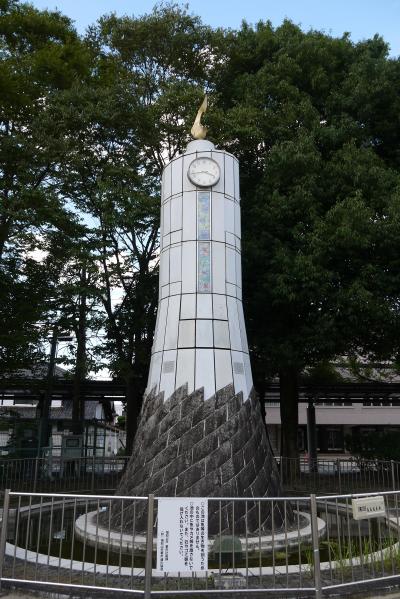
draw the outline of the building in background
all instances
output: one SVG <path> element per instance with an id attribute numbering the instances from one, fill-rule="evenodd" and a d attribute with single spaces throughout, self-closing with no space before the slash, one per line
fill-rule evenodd
<path id="1" fill-rule="evenodd" d="M 69 455 L 76 457 L 102 456 L 109 457 L 123 453 L 125 446 L 125 432 L 115 425 L 116 412 L 111 387 L 120 388 L 111 381 L 85 381 L 87 389 L 82 398 L 85 405 L 82 435 L 74 435 L 71 429 L 72 417 L 71 381 L 63 369 L 55 367 L 55 382 L 49 417 L 51 431 L 49 446 L 44 452 L 55 457 Z M 12 381 L 1 381 L 0 392 L 0 456 L 31 457 L 38 455 L 38 405 L 45 388 L 40 371 L 18 373 L 19 378 Z M 111 397 L 106 396 L 110 391 Z"/>
<path id="2" fill-rule="evenodd" d="M 400 431 L 400 377 L 389 368 L 383 367 L 370 371 L 370 378 L 358 379 L 344 367 L 335 367 L 342 380 L 329 384 L 304 384 L 299 391 L 299 414 L 298 445 L 300 452 L 308 452 L 307 411 L 310 399 L 315 403 L 316 436 L 316 448 L 319 454 L 337 454 L 348 453 L 346 440 L 356 435 L 364 435 L 374 432 Z M 275 456 L 279 456 L 281 451 L 281 427 L 279 393 L 279 383 L 276 381 L 270 384 L 265 403 L 267 429 Z"/>

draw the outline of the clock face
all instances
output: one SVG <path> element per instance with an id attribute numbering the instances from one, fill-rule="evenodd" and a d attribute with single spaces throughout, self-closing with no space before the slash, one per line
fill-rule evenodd
<path id="1" fill-rule="evenodd" d="M 193 184 L 200 187 L 210 187 L 214 185 L 219 181 L 220 175 L 220 171 L 219 166 L 215 160 L 207 157 L 199 157 L 192 161 L 188 170 L 188 177 Z"/>

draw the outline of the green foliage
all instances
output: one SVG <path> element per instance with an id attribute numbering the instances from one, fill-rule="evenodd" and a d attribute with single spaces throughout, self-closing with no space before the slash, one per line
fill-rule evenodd
<path id="1" fill-rule="evenodd" d="M 0 4 L 0 196 L 0 267 L 1 271 L 0 312 L 10 316 L 1 320 L 2 370 L 38 359 L 41 341 L 53 321 L 59 321 L 80 338 L 80 349 L 68 357 L 82 373 L 103 363 L 129 386 L 129 405 L 138 412 L 146 380 L 156 312 L 160 176 L 164 165 L 185 147 L 203 89 L 210 90 L 211 109 L 205 116 L 211 139 L 241 159 L 244 301 L 255 382 L 261 390 L 267 377 L 279 374 L 291 393 L 288 403 L 297 401 L 296 385 L 302 370 L 315 380 L 334 376 L 323 366 L 341 355 L 398 362 L 399 345 L 400 233 L 399 152 L 400 62 L 389 58 L 385 42 L 378 37 L 354 45 L 348 35 L 336 39 L 317 31 L 304 32 L 288 20 L 275 29 L 268 21 L 252 26 L 244 23 L 238 31 L 212 30 L 185 9 L 173 4 L 157 6 L 151 13 L 139 18 L 104 15 L 81 40 L 66 17 L 57 12 L 39 11 L 28 4 L 3 0 Z M 90 363 L 87 336 L 96 336 Z M 297 433 L 295 419 L 291 420 L 294 443 Z M 127 414 L 129 431 L 136 415 Z"/>
<path id="2" fill-rule="evenodd" d="M 126 425 L 126 416 L 124 415 L 120 416 L 118 416 L 117 421 L 117 426 L 122 429 L 124 429 Z"/>
<path id="3" fill-rule="evenodd" d="M 343 383 L 344 379 L 343 378 L 335 367 L 335 365 L 328 362 L 322 362 L 309 369 L 304 373 L 302 377 L 302 381 L 306 384 L 328 384 Z"/>
<path id="4" fill-rule="evenodd" d="M 5 372 L 30 365 L 41 357 L 41 339 L 47 335 L 46 327 L 38 328 L 38 322 L 46 319 L 49 313 L 49 303 L 57 280 L 53 257 L 49 257 L 57 232 L 61 231 L 67 236 L 76 234 L 76 220 L 58 193 L 55 178 L 56 168 L 64 149 L 54 121 L 50 115 L 50 107 L 55 95 L 82 78 L 87 71 L 86 53 L 83 45 L 67 18 L 59 14 L 36 10 L 31 5 L 14 2 L 3 2 L 0 14 L 0 199 L 0 371 Z"/>
<path id="5" fill-rule="evenodd" d="M 377 359 L 395 361 L 399 350 L 398 269 L 399 225 L 397 206 L 399 201 L 399 155 L 400 129 L 392 126 L 399 106 L 400 64 L 388 58 L 386 46 L 379 37 L 354 45 L 347 36 L 337 39 L 315 31 L 306 32 L 287 20 L 275 30 L 270 23 L 260 23 L 254 28 L 244 24 L 240 31 L 227 35 L 226 60 L 220 68 L 216 84 L 216 105 L 210 119 L 216 139 L 240 158 L 243 240 L 244 307 L 257 387 L 262 388 L 265 377 L 280 374 L 282 395 L 285 408 L 297 402 L 296 384 L 303 370 L 345 355 L 363 356 L 367 360 Z M 290 414 L 292 449 L 296 447 L 297 422 L 295 405 Z"/>
<path id="6" fill-rule="evenodd" d="M 400 442 L 398 432 L 392 431 L 375 431 L 367 434 L 354 434 L 346 439 L 346 446 L 352 455 L 369 460 L 391 460 L 400 461 Z"/>
<path id="7" fill-rule="evenodd" d="M 370 92 L 373 78 L 377 87 L 390 87 L 389 80 L 399 74 L 397 63 L 387 59 L 385 47 L 378 38 L 364 44 L 352 44 L 347 37 L 334 39 L 318 32 L 305 33 L 288 21 L 275 30 L 268 24 L 261 23 L 254 29 L 245 25 L 236 37 L 218 83 L 219 101 L 224 110 L 214 118 L 224 132 L 236 130 L 235 143 L 226 143 L 241 159 L 243 177 L 242 194 L 245 302 L 250 340 L 254 353 L 262 356 L 266 372 L 274 373 L 288 365 L 299 370 L 349 351 L 393 355 L 394 332 L 398 327 L 396 294 L 398 289 L 397 258 L 387 252 L 387 230 L 392 232 L 394 245 L 398 244 L 398 221 L 394 211 L 398 201 L 399 178 L 393 163 L 394 151 L 376 142 L 378 132 L 374 114 L 380 101 L 392 112 L 399 103 L 392 93 L 380 100 Z M 371 99 L 367 107 L 354 95 L 361 90 Z M 386 135 L 386 130 L 379 132 L 379 139 Z"/>

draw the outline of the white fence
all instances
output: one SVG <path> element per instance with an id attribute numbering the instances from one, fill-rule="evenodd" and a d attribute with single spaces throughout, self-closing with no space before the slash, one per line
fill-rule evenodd
<path id="1" fill-rule="evenodd" d="M 201 572 L 161 572 L 156 569 L 158 497 L 126 497 L 65 494 L 9 492 L 4 493 L 2 526 L 0 541 L 0 581 L 3 586 L 25 586 L 44 590 L 101 596 L 105 592 L 123 596 L 143 595 L 147 597 L 172 595 L 235 594 L 247 596 L 265 593 L 275 597 L 281 595 L 320 597 L 334 589 L 386 586 L 400 580 L 400 492 L 385 492 L 380 494 L 384 504 L 384 512 L 378 517 L 356 520 L 353 515 L 351 495 L 337 495 L 270 498 L 208 498 L 208 514 L 210 533 L 208 545 L 208 570 Z"/>

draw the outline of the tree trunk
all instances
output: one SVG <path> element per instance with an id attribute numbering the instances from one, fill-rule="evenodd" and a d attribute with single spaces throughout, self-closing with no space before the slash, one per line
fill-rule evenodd
<path id="1" fill-rule="evenodd" d="M 266 386 L 265 379 L 263 381 L 258 383 L 257 388 L 258 394 L 258 398 L 260 405 L 261 414 L 264 426 L 265 426 L 266 430 L 267 430 L 266 416 L 265 401 Z"/>
<path id="2" fill-rule="evenodd" d="M 280 375 L 280 403 L 281 425 L 281 457 L 282 463 L 281 472 L 286 473 L 291 476 L 298 470 L 298 459 L 299 457 L 298 446 L 298 371 L 293 367 L 288 367 L 281 370 Z"/>
<path id="3" fill-rule="evenodd" d="M 4 250 L 9 237 L 11 225 L 11 218 L 7 220 L 5 219 L 1 221 L 0 222 L 0 260 L 2 259 Z"/>
<path id="4" fill-rule="evenodd" d="M 53 329 L 50 350 L 49 362 L 48 367 L 45 393 L 39 401 L 38 409 L 39 413 L 39 432 L 38 457 L 42 457 L 42 450 L 48 447 L 50 439 L 51 431 L 50 417 L 51 413 L 51 404 L 54 379 L 54 374 L 56 359 L 58 332 L 58 325 L 55 325 Z"/>
<path id="5" fill-rule="evenodd" d="M 127 377 L 126 384 L 126 455 L 129 456 L 132 454 L 134 438 L 138 426 L 139 418 L 143 397 L 142 385 L 140 385 L 139 380 L 132 374 Z"/>
<path id="6" fill-rule="evenodd" d="M 79 295 L 78 322 L 76 333 L 77 348 L 76 352 L 75 369 L 73 383 L 72 427 L 74 434 L 82 434 L 84 426 L 85 408 L 82 396 L 82 383 L 85 379 L 87 367 L 86 354 L 86 329 L 87 321 L 86 274 L 86 268 L 82 266 L 80 281 L 81 290 Z"/>

